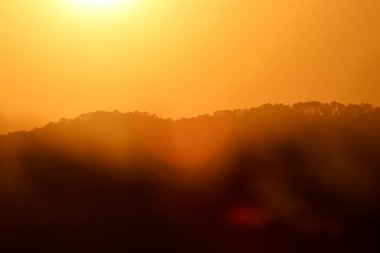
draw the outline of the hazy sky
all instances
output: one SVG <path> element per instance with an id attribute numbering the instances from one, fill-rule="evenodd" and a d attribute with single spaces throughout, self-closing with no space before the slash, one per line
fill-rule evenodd
<path id="1" fill-rule="evenodd" d="M 380 0 L 127 0 L 120 4 L 99 6 L 86 6 L 82 0 L 0 0 L 0 133 L 22 129 L 28 129 L 64 117 L 71 118 L 83 113 L 99 110 L 146 111 L 166 117 L 180 117 L 212 112 L 216 110 L 250 107 L 270 102 L 290 103 L 309 100 L 332 101 L 380 104 Z"/>

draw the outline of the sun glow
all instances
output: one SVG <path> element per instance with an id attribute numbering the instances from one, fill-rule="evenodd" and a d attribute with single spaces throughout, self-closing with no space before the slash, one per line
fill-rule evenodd
<path id="1" fill-rule="evenodd" d="M 72 0 L 72 1 L 81 6 L 91 8 L 104 8 L 108 7 L 115 6 L 122 3 L 124 1 L 120 0 Z"/>
<path id="2" fill-rule="evenodd" d="M 127 10 L 130 10 L 133 5 L 138 1 L 135 0 L 65 0 L 63 1 L 70 10 L 76 13 L 80 16 L 88 17 L 103 18 L 115 17 Z"/>

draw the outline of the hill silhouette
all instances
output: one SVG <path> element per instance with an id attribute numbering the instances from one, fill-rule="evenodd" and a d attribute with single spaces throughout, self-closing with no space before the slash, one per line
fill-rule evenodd
<path id="1" fill-rule="evenodd" d="M 3 252 L 247 252 L 377 252 L 380 248 L 379 233 L 380 221 L 380 108 L 367 104 L 347 106 L 336 102 L 325 104 L 316 101 L 291 105 L 269 104 L 257 108 L 229 111 L 218 111 L 213 114 L 178 120 L 164 119 L 145 113 L 96 112 L 82 115 L 75 119 L 64 119 L 29 132 L 19 132 L 0 136 L 0 248 Z"/>

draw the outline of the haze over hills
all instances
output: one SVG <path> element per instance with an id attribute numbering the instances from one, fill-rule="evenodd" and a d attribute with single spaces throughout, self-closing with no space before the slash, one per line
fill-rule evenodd
<path id="1" fill-rule="evenodd" d="M 319 114 L 319 116 L 344 115 L 348 116 L 351 114 L 361 114 L 374 115 L 379 113 L 379 107 L 367 103 L 357 104 L 353 104 L 345 105 L 337 102 L 327 103 L 323 103 L 314 101 L 312 102 L 304 102 L 296 103 L 292 105 L 285 105 L 281 103 L 271 104 L 266 104 L 258 108 L 228 110 L 218 111 L 214 112 L 214 116 L 218 114 L 228 114 L 235 113 L 236 115 L 240 115 L 256 109 L 274 106 L 279 108 L 283 107 L 308 114 Z M 66 118 L 62 118 L 60 122 L 65 122 L 79 120 L 89 118 L 93 115 L 104 113 L 111 113 L 106 111 L 95 111 L 97 112 L 83 114 L 76 118 L 70 120 Z M 155 115 L 157 114 L 146 112 L 140 112 L 136 111 L 132 113 L 135 114 L 142 114 L 140 115 L 159 117 Z M 188 118 L 184 117 L 176 119 L 168 118 L 161 118 L 168 120 L 175 121 L 198 118 L 195 115 L 194 117 Z M 6 133 L 0 134 L 0 136 L 10 134 L 17 132 L 24 132 L 28 130 L 19 130 Z M 116 114 L 122 113 L 119 110 L 114 110 L 113 113 Z M 197 116 L 199 117 L 206 116 L 211 116 L 207 114 Z M 6 119 L 0 118 L 0 123 Z M 132 114 L 131 111 L 130 113 L 123 113 L 125 115 Z M 40 127 L 36 127 L 33 129 L 42 128 Z M 52 121 L 49 125 L 54 123 Z"/>
<path id="2" fill-rule="evenodd" d="M 380 15 L 380 2 L 376 0 L 326 0 L 316 1 L 294 0 L 190 0 L 186 1 L 164 0 L 18 0 L 4 1 L 0 2 L 0 66 L 1 71 L 0 114 L 5 120 L 0 128 L 0 133 L 31 128 L 64 117 L 72 118 L 79 114 L 98 110 L 148 111 L 167 117 L 186 117 L 220 109 L 242 108 L 276 102 L 289 103 L 314 100 L 326 102 L 335 100 L 347 103 L 369 102 L 379 107 L 380 81 Z M 93 16 L 92 2 L 128 2 L 129 3 L 97 8 L 98 15 Z"/>
<path id="3" fill-rule="evenodd" d="M 163 0 L 0 0 L 0 253 L 141 253 L 374 253 L 380 252 L 380 32 L 380 0 L 374 0 L 253 0 Z"/>
<path id="4" fill-rule="evenodd" d="M 0 240 L 2 249 L 14 252 L 36 251 L 45 252 L 271 252 L 377 252 L 379 245 L 378 234 L 380 222 L 380 109 L 367 104 L 346 106 L 338 103 L 325 104 L 309 102 L 290 106 L 278 104 L 243 110 L 220 111 L 213 114 L 178 120 L 164 119 L 145 113 L 98 112 L 86 114 L 71 120 L 64 119 L 29 132 L 19 132 L 0 137 L 0 224 Z"/>

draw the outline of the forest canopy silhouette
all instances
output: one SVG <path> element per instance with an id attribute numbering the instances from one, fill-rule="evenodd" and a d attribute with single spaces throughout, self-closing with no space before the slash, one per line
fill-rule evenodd
<path id="1" fill-rule="evenodd" d="M 307 102 L 290 105 L 270 104 L 251 109 L 218 111 L 213 114 L 175 120 L 162 118 L 146 113 L 97 112 L 84 114 L 74 119 L 65 119 L 28 132 L 17 132 L 0 136 L 0 247 L 5 252 L 251 252 L 377 252 L 380 248 L 378 235 L 380 223 L 380 108 L 367 104 L 351 104 Z"/>

